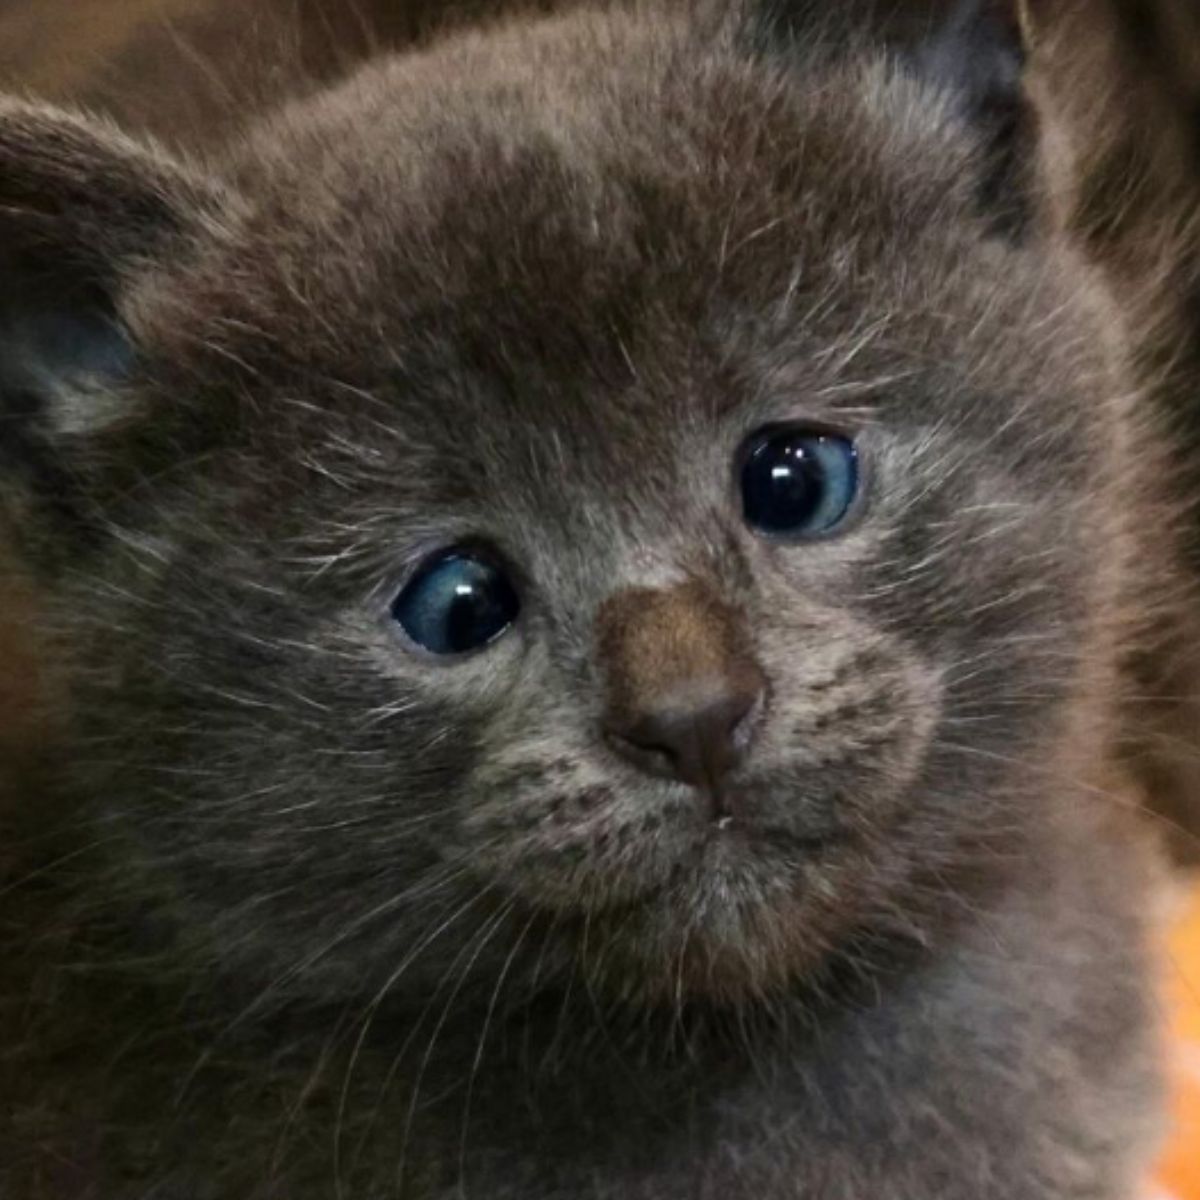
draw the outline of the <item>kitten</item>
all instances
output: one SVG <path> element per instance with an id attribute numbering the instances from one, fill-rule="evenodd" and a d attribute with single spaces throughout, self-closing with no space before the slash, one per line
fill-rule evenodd
<path id="1" fill-rule="evenodd" d="M 17 100 L 0 105 L 4 511 L 44 601 L 38 632 L 60 732 L 4 838 L 0 1193 L 16 1197 L 351 1197 L 675 1200 L 1130 1200 L 1158 1139 L 1159 1085 L 1146 930 L 1153 861 L 1111 788 L 1133 658 L 1176 580 L 1164 433 L 1127 383 L 1099 287 L 1069 245 L 1041 232 L 1006 23 L 984 13 L 900 51 L 869 18 L 661 3 L 514 20 L 387 59 L 268 118 L 217 156 L 182 159 L 96 120 Z"/>

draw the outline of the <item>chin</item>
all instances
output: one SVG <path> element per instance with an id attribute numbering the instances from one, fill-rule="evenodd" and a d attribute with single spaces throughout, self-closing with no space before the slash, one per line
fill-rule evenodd
<path id="1" fill-rule="evenodd" d="M 637 1006 L 680 1008 L 691 1004 L 742 1009 L 762 1005 L 804 988 L 828 963 L 845 932 L 856 924 L 858 895 L 840 890 L 843 877 L 852 877 L 859 854 L 842 841 L 804 847 L 789 855 L 777 843 L 765 854 L 752 835 L 731 824 L 699 840 L 690 858 L 677 864 L 668 882 L 631 902 L 588 912 L 578 919 L 577 952 L 598 993 Z"/>

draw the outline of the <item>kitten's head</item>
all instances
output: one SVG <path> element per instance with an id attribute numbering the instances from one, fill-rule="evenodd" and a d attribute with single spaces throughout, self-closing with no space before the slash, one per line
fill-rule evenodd
<path id="1" fill-rule="evenodd" d="M 370 69 L 340 90 L 276 118 L 209 179 L 78 119 L 12 104 L 0 109 L 0 186 L 15 268 L 38 286 L 6 314 L 5 404 L 22 415 L 7 470 L 44 559 L 57 561 L 51 619 L 74 700 L 63 774 L 119 853 L 116 884 L 163 906 L 228 966 L 262 969 L 280 988 L 432 987 L 447 974 L 552 973 L 581 961 L 600 987 L 644 996 L 740 998 L 785 984 L 860 930 L 919 927 L 1039 802 L 1026 766 L 1057 738 L 1094 632 L 1111 477 L 1101 373 L 1051 251 L 1002 241 L 977 206 L 980 162 L 950 102 L 882 58 L 774 62 L 737 35 L 612 16 L 497 31 Z"/>

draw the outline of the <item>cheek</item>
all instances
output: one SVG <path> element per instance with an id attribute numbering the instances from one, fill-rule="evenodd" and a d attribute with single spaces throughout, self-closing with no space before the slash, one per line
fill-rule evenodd
<path id="1" fill-rule="evenodd" d="M 100 698 L 91 704 L 95 717 L 123 743 L 119 802 L 138 840 L 165 859 L 178 856 L 194 873 L 190 887 L 206 890 L 205 869 L 221 875 L 258 873 L 240 886 L 248 893 L 292 886 L 306 872 L 335 890 L 343 879 L 385 872 L 389 862 L 403 862 L 410 848 L 435 837 L 449 820 L 446 800 L 471 772 L 477 754 L 478 730 L 448 703 L 383 675 L 358 652 L 312 626 L 272 645 L 260 642 L 252 659 L 235 639 L 192 634 L 185 652 L 176 637 L 169 653 L 138 655 L 136 686 L 127 679 L 122 695 L 136 695 L 140 711 L 151 704 L 156 714 L 153 738 L 136 736 L 138 728 Z"/>
<path id="2" fill-rule="evenodd" d="M 910 589 L 900 588 L 880 603 L 883 620 L 910 628 L 921 653 L 940 664 L 942 700 L 938 738 L 1006 754 L 1037 741 L 1054 726 L 1078 679 L 1080 666 L 1090 648 L 1095 618 L 1091 568 L 1072 553 L 1070 543 L 1058 542 L 1048 549 L 1025 545 L 996 545 L 991 556 L 953 556 L 941 566 L 929 568 L 929 578 Z"/>
<path id="3" fill-rule="evenodd" d="M 878 625 L 896 632 L 934 657 L 971 651 L 982 643 L 1052 631 L 1058 636 L 1069 632 L 1088 603 L 1088 580 L 1095 571 L 1097 553 L 1105 553 L 1090 530 L 1088 494 L 990 469 L 984 452 L 971 460 L 961 449 L 948 449 L 939 463 L 942 473 L 926 488 L 893 497 L 878 523 L 878 541 L 869 561 L 860 564 L 848 593 L 850 601 Z"/>
<path id="4" fill-rule="evenodd" d="M 936 487 L 912 497 L 883 517 L 878 554 L 860 569 L 852 590 L 855 607 L 874 625 L 903 637 L 926 660 L 939 664 L 943 695 L 937 740 L 1001 754 L 1020 753 L 1053 727 L 1089 650 L 1101 589 L 1095 583 L 1110 550 L 1092 528 L 1091 499 L 1086 489 L 1066 492 L 1070 479 L 1038 481 L 1002 473 L 981 454 L 977 463 L 964 458 L 945 457 L 953 468 Z"/>
<path id="5" fill-rule="evenodd" d="M 942 680 L 939 668 L 905 641 L 844 610 L 797 604 L 789 619 L 764 632 L 762 642 L 772 682 L 771 711 L 755 754 L 766 770 L 785 773 L 800 793 L 836 800 L 841 805 L 881 806 L 910 782 L 919 766 L 942 711 Z"/>
<path id="6" fill-rule="evenodd" d="M 514 890 L 551 903 L 557 894 L 567 901 L 576 896 L 588 864 L 620 850 L 620 840 L 630 836 L 650 810 L 618 788 L 601 755 L 597 755 L 570 699 L 549 703 L 528 695 L 525 703 L 506 708 L 489 726 L 477 766 L 455 801 L 461 838 L 478 871 L 506 881 Z"/>

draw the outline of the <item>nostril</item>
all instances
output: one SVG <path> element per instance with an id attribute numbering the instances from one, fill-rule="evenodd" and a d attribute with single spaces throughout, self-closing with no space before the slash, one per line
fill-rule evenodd
<path id="1" fill-rule="evenodd" d="M 676 752 L 670 746 L 653 741 L 632 732 L 622 732 L 612 727 L 605 727 L 605 738 L 611 747 L 624 758 L 652 774 L 670 778 L 676 775 Z"/>
<path id="2" fill-rule="evenodd" d="M 611 714 L 604 727 L 608 742 L 618 753 L 645 772 L 660 777 L 676 778 L 697 787 L 715 789 L 726 774 L 736 765 L 750 744 L 764 692 L 761 677 L 756 675 L 751 686 L 734 687 L 729 679 L 721 680 L 719 686 L 696 686 L 661 697 L 620 719 Z"/>
<path id="3" fill-rule="evenodd" d="M 726 736 L 736 736 L 737 731 L 745 724 L 756 702 L 756 698 L 752 696 L 737 696 L 732 698 L 728 704 L 723 706 L 714 717 L 715 721 L 724 723 Z"/>

